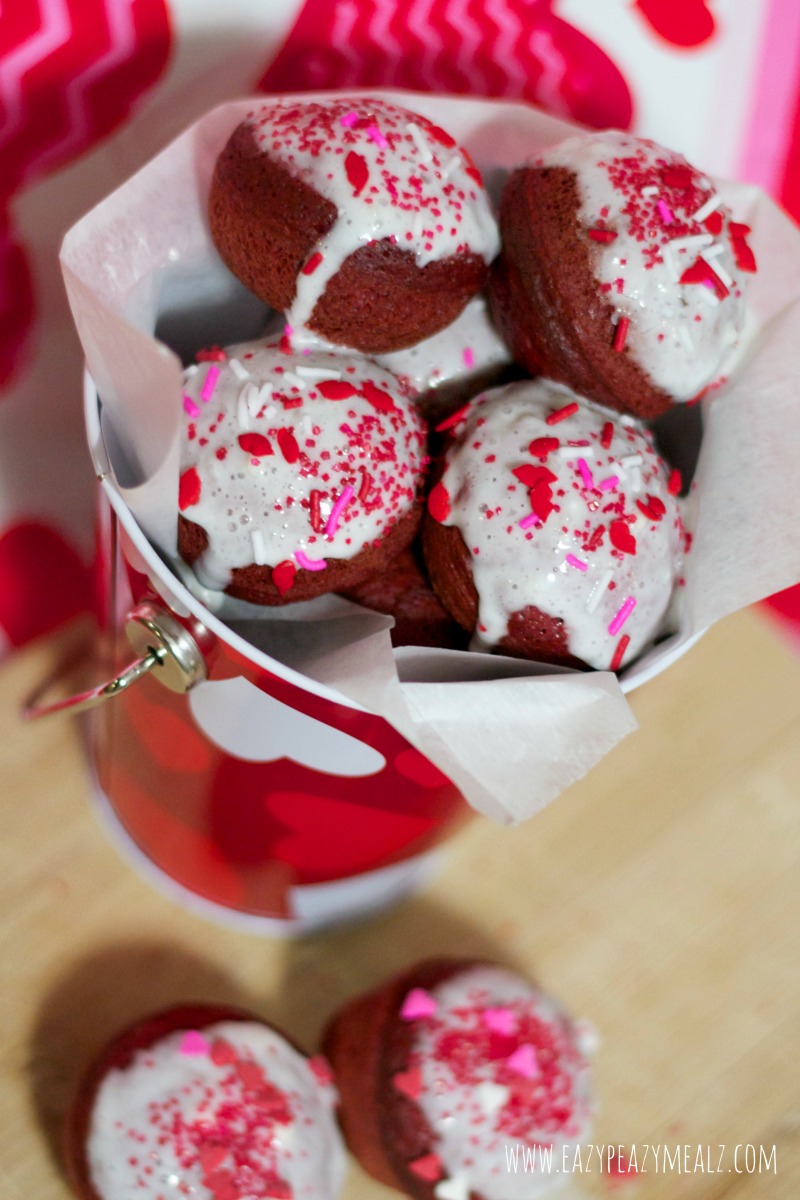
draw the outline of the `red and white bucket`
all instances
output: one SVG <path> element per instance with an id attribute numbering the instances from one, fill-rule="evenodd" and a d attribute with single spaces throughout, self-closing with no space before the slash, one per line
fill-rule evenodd
<path id="1" fill-rule="evenodd" d="M 456 786 L 383 718 L 370 714 L 339 693 L 276 661 L 219 619 L 188 591 L 144 537 L 102 460 L 98 395 L 87 375 L 86 425 L 100 483 L 99 551 L 103 617 L 120 663 L 124 662 L 123 630 L 130 614 L 144 603 L 157 622 L 164 613 L 182 626 L 201 656 L 200 679 L 182 693 L 164 686 L 156 667 L 92 713 L 90 747 L 97 794 L 117 844 L 165 891 L 205 915 L 265 933 L 300 932 L 361 915 L 394 902 L 427 878 L 437 858 L 433 850 L 470 812 Z"/>

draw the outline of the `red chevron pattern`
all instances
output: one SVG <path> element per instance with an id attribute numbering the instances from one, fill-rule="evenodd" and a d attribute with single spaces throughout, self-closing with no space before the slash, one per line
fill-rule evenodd
<path id="1" fill-rule="evenodd" d="M 537 103 L 550 111 L 596 127 L 630 127 L 633 112 L 631 96 L 623 76 L 606 54 L 581 32 L 555 14 L 558 0 L 390 0 L 307 0 L 283 48 L 258 83 L 261 91 L 273 92 L 317 88 L 390 86 L 420 90 L 523 99 Z"/>
<path id="2" fill-rule="evenodd" d="M 18 364 L 34 310 L 33 291 L 22 248 L 16 241 L 6 212 L 13 192 L 91 147 L 126 118 L 137 98 L 157 81 L 167 62 L 172 37 L 165 0 L 3 0 L 0 17 L 0 384 L 7 381 Z"/>

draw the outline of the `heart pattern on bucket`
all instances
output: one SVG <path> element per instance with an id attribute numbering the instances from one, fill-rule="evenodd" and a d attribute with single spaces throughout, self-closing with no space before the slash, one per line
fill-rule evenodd
<path id="1" fill-rule="evenodd" d="M 284 704 L 240 676 L 219 681 L 207 681 L 194 688 L 189 696 L 189 704 L 194 720 L 206 736 L 221 749 L 239 759 L 252 762 L 270 762 L 285 758 L 310 769 L 338 776 L 359 777 L 377 774 L 386 766 L 386 760 L 380 752 L 356 738 Z"/>

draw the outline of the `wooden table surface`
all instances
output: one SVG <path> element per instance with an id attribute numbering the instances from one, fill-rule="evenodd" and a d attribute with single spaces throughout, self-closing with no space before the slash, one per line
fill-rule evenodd
<path id="1" fill-rule="evenodd" d="M 343 998 L 422 955 L 441 952 L 499 957 L 518 965 L 598 1028 L 596 1144 L 635 1147 L 641 1170 L 622 1185 L 598 1171 L 598 1153 L 571 1185 L 575 1195 L 605 1196 L 613 1186 L 637 1200 L 800 1197 L 800 658 L 759 612 L 747 611 L 723 622 L 670 671 L 631 697 L 641 727 L 585 778 L 524 827 L 507 831 L 476 819 L 453 840 L 443 872 L 418 897 L 367 923 L 290 943 L 222 929 L 177 907 L 141 880 L 109 844 L 92 811 L 81 742 L 75 724 L 63 717 L 24 727 L 18 719 L 18 704 L 61 653 L 64 634 L 18 654 L 0 669 L 0 793 L 3 812 L 0 851 L 0 1196 L 5 1200 L 66 1200 L 57 1151 L 64 1109 L 81 1066 L 113 1031 L 149 1009 L 189 999 L 230 1002 L 256 1009 L 311 1048 L 328 1014 Z M 344 1200 L 386 1200 L 394 1194 L 352 1167 Z M 681 1171 L 643 1147 L 681 1147 Z M 740 1145 L 738 1166 L 762 1166 L 756 1173 L 735 1173 L 735 1146 Z"/>

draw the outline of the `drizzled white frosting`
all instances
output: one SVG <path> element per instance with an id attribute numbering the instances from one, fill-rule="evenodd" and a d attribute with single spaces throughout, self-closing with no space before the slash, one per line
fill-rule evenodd
<path id="1" fill-rule="evenodd" d="M 738 341 L 744 318 L 744 295 L 748 274 L 739 266 L 729 210 L 716 194 L 713 183 L 675 153 L 645 140 L 610 131 L 573 137 L 536 157 L 533 166 L 564 167 L 576 174 L 580 198 L 579 223 L 590 242 L 595 275 L 605 296 L 620 317 L 630 321 L 623 342 L 654 383 L 678 401 L 687 401 L 719 379 Z M 698 278 L 708 282 L 679 282 L 700 257 L 705 267 L 696 268 Z M 617 235 L 610 241 L 595 240 L 605 233 Z M 740 239 L 744 237 L 734 224 L 733 231 Z"/>
<path id="2" fill-rule="evenodd" d="M 669 477 L 645 426 L 579 399 L 567 389 L 542 379 L 488 391 L 474 400 L 456 426 L 441 482 L 432 492 L 428 507 L 444 524 L 457 526 L 470 552 L 473 577 L 480 601 L 475 646 L 491 649 L 507 634 L 509 617 L 529 605 L 565 622 L 569 652 L 594 668 L 606 669 L 629 663 L 660 630 L 682 562 L 685 537 L 677 498 L 668 492 Z M 577 402 L 578 411 L 551 425 L 546 418 Z M 630 638 L 620 662 L 614 662 L 622 637 Z"/>
<path id="3" fill-rule="evenodd" d="M 446 328 L 413 346 L 383 355 L 375 356 L 376 361 L 401 379 L 411 395 L 418 396 L 436 388 L 445 388 L 453 384 L 467 384 L 470 379 L 510 364 L 512 360 L 509 350 L 497 332 L 488 315 L 485 298 L 480 294 L 472 299 L 457 318 Z"/>
<path id="4" fill-rule="evenodd" d="M 336 1098 L 334 1088 L 315 1074 L 307 1060 L 271 1029 L 258 1023 L 230 1021 L 213 1025 L 200 1032 L 177 1032 L 136 1053 L 128 1067 L 111 1069 L 101 1084 L 92 1110 L 87 1152 L 92 1184 L 102 1200 L 184 1200 L 216 1200 L 223 1196 L 281 1196 L 297 1200 L 330 1200 L 339 1193 L 345 1170 L 345 1157 L 333 1113 Z"/>
<path id="5" fill-rule="evenodd" d="M 479 1194 L 487 1200 L 531 1200 L 557 1189 L 567 1178 L 577 1144 L 588 1136 L 592 1122 L 589 1068 L 578 1032 L 567 1015 L 554 1001 L 508 970 L 488 965 L 464 969 L 430 990 L 436 1012 L 415 1021 L 414 1040 L 407 1071 L 421 1071 L 415 1099 L 435 1137 L 433 1149 L 441 1164 L 441 1176 L 433 1193 L 438 1197 Z M 552 1148 L 552 1170 L 548 1170 L 546 1149 Z"/>
<path id="6" fill-rule="evenodd" d="M 354 251 L 373 241 L 388 239 L 413 253 L 419 265 L 469 251 L 491 261 L 499 249 L 498 232 L 480 176 L 467 153 L 444 131 L 426 119 L 377 98 L 344 98 L 300 103 L 288 99 L 267 103 L 248 117 L 257 145 L 337 207 L 337 219 L 319 242 L 297 278 L 297 294 L 286 319 L 292 329 L 306 325 L 329 280 Z"/>
<path id="7" fill-rule="evenodd" d="M 204 362 L 187 370 L 184 403 L 187 435 L 182 449 L 180 507 L 186 517 L 206 529 L 209 547 L 193 567 L 202 585 L 219 590 L 228 585 L 232 569 L 254 563 L 275 567 L 288 561 L 295 569 L 316 569 L 329 558 L 348 559 L 382 538 L 414 504 L 426 462 L 424 425 L 407 398 L 401 395 L 397 379 L 367 358 L 318 351 L 295 355 L 260 341 L 229 347 L 224 361 Z"/>

